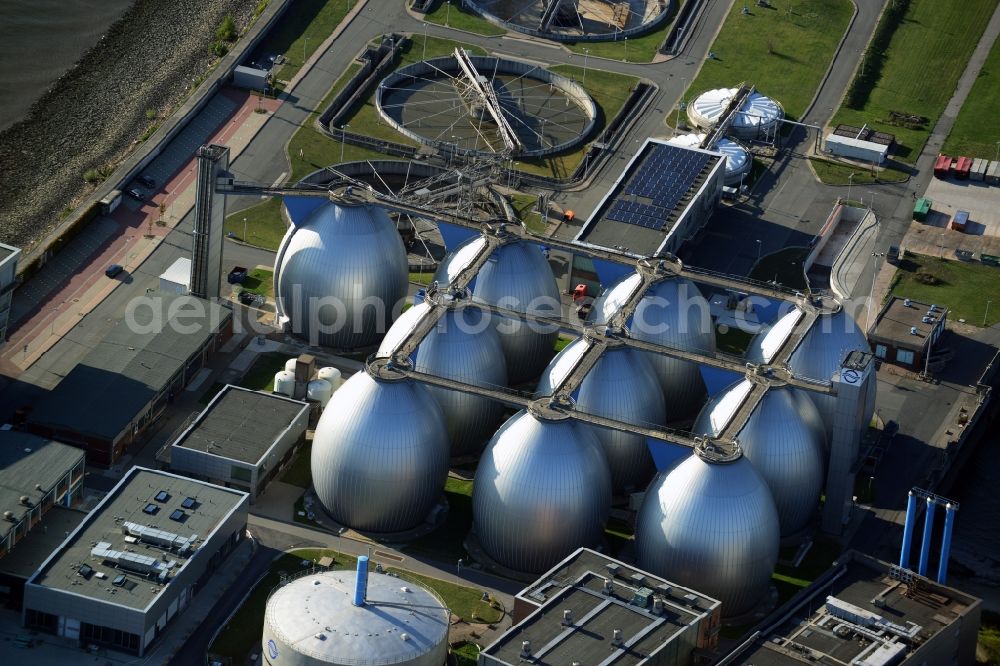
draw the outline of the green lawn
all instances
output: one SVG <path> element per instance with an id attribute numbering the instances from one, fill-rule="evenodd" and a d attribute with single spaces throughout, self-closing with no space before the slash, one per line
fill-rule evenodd
<path id="1" fill-rule="evenodd" d="M 455 562 L 459 559 L 467 557 L 463 542 L 472 525 L 472 482 L 448 476 L 444 489 L 449 505 L 449 509 L 445 523 L 432 533 L 410 542 L 404 550 L 425 554 L 444 562 Z"/>
<path id="2" fill-rule="evenodd" d="M 789 3 L 783 2 L 780 8 L 763 8 L 747 2 L 751 14 L 742 15 L 743 2 L 734 2 L 729 15 L 711 50 L 715 53 L 716 59 L 706 59 L 699 73 L 683 98 L 689 101 L 706 90 L 723 87 L 734 87 L 743 82 L 756 85 L 761 92 L 779 101 L 790 118 L 799 118 L 813 97 L 853 14 L 850 0 L 803 0 L 795 3 L 791 14 L 786 9 Z"/>
<path id="3" fill-rule="evenodd" d="M 839 163 L 828 160 L 809 157 L 810 163 L 819 179 L 824 183 L 830 185 L 837 185 L 883 183 L 893 183 L 904 182 L 910 176 L 905 172 L 891 167 L 877 168 L 873 175 L 871 168 Z M 850 174 L 854 174 L 853 179 Z"/>
<path id="4" fill-rule="evenodd" d="M 749 276 L 752 279 L 760 281 L 774 281 L 790 289 L 804 290 L 807 286 L 802 266 L 803 261 L 809 252 L 808 248 L 791 247 L 763 256 L 759 262 L 755 264 Z"/>
<path id="5" fill-rule="evenodd" d="M 426 272 L 413 272 L 409 273 L 409 281 L 412 283 L 416 283 L 426 287 L 432 282 L 434 274 L 433 270 Z"/>
<path id="6" fill-rule="evenodd" d="M 997 159 L 997 142 L 1000 142 L 1000 122 L 997 122 L 997 109 L 1000 104 L 1000 39 L 993 44 L 989 55 L 959 113 L 952 129 L 942 149 L 947 154 Z"/>
<path id="7" fill-rule="evenodd" d="M 730 327 L 726 332 L 716 331 L 716 341 L 718 351 L 734 355 L 742 356 L 746 351 L 754 334 L 736 327 Z"/>
<path id="8" fill-rule="evenodd" d="M 988 611 L 983 611 L 981 617 L 981 623 L 979 633 L 979 645 L 983 652 L 988 664 L 1000 664 L 1000 614 L 995 613 Z"/>
<path id="9" fill-rule="evenodd" d="M 277 352 L 265 352 L 260 354 L 254 363 L 239 383 L 239 386 L 253 390 L 272 391 L 274 383 L 274 374 L 283 369 L 289 355 Z"/>
<path id="10" fill-rule="evenodd" d="M 242 285 L 242 290 L 252 293 L 268 297 L 273 297 L 273 271 L 264 269 L 255 269 L 250 270 Z"/>
<path id="11" fill-rule="evenodd" d="M 300 450 L 286 468 L 281 477 L 281 482 L 297 486 L 303 488 L 308 488 L 311 484 L 311 444 L 307 443 Z"/>
<path id="12" fill-rule="evenodd" d="M 453 648 L 452 653 L 456 659 L 456 666 L 476 666 L 480 649 L 477 645 L 467 642 Z"/>
<path id="13" fill-rule="evenodd" d="M 554 349 L 556 353 L 563 351 L 569 344 L 573 342 L 576 338 L 560 334 L 556 339 L 554 345 Z"/>
<path id="14" fill-rule="evenodd" d="M 911 0 L 902 21 L 897 24 L 885 51 L 867 54 L 867 67 L 878 67 L 879 76 L 860 108 L 840 107 L 831 124 L 843 123 L 859 127 L 866 123 L 874 129 L 895 134 L 897 143 L 893 156 L 909 164 L 916 161 L 933 127 L 949 101 L 975 47 L 999 0 L 966 0 L 962 2 L 941 2 L 937 0 Z M 929 121 L 916 129 L 889 124 L 890 111 L 925 117 Z M 963 136 L 967 136 L 969 131 L 978 132 L 977 118 L 992 119 L 990 106 L 975 109 L 963 124 Z M 986 87 L 992 86 L 991 96 L 997 95 L 996 84 L 987 82 Z M 991 135 L 999 131 L 993 121 Z"/>
<path id="15" fill-rule="evenodd" d="M 261 203 L 229 215 L 226 219 L 224 228 L 227 233 L 232 233 L 242 241 L 255 246 L 276 251 L 287 229 L 281 210 L 281 197 L 272 197 Z M 244 233 L 244 218 L 246 222 Z"/>
<path id="16" fill-rule="evenodd" d="M 546 230 L 546 225 L 541 214 L 537 212 L 537 207 L 538 197 L 533 195 L 523 194 L 510 194 L 508 198 L 518 217 L 531 232 L 538 234 L 544 234 Z"/>
<path id="17" fill-rule="evenodd" d="M 487 36 L 499 36 L 505 34 L 504 30 L 482 18 L 470 10 L 466 9 L 458 2 L 450 3 L 446 0 L 442 0 L 435 5 L 432 10 L 425 15 L 426 22 Z"/>
<path id="18" fill-rule="evenodd" d="M 298 72 L 304 63 L 341 22 L 346 14 L 354 5 L 357 0 L 297 0 L 293 11 L 287 11 L 270 32 L 257 50 L 270 55 L 284 55 L 286 60 L 274 77 L 281 81 L 290 81 Z"/>
<path id="19" fill-rule="evenodd" d="M 966 262 L 906 253 L 893 279 L 891 294 L 903 298 L 911 298 L 921 302 L 943 305 L 951 309 L 947 317 L 953 321 L 964 318 L 969 325 L 981 326 L 987 311 L 987 303 L 992 301 L 986 322 L 990 327 L 1000 321 L 1000 268 L 988 266 L 977 261 Z M 937 284 L 925 284 L 926 276 L 930 276 Z"/>
<path id="20" fill-rule="evenodd" d="M 483 591 L 431 577 L 417 574 L 398 568 L 387 567 L 387 571 L 401 574 L 402 578 L 409 579 L 431 589 L 438 594 L 453 613 L 466 621 L 490 624 L 497 622 L 503 617 L 503 612 L 492 607 L 490 603 L 482 600 Z"/>
<path id="21" fill-rule="evenodd" d="M 681 5 L 687 0 L 681 0 L 672 4 L 670 12 L 662 27 L 644 35 L 625 40 L 618 41 L 567 43 L 567 47 L 576 53 L 583 54 L 588 50 L 590 55 L 597 57 L 640 63 L 647 63 L 653 60 L 671 28 Z"/>

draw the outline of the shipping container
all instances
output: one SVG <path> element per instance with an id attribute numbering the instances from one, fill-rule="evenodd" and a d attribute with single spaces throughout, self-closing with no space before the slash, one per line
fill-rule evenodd
<path id="1" fill-rule="evenodd" d="M 972 159 L 968 157 L 962 156 L 957 158 L 955 165 L 955 176 L 959 179 L 969 179 L 970 170 L 972 165 Z"/>
<path id="2" fill-rule="evenodd" d="M 107 215 L 111 214 L 120 205 L 122 198 L 122 191 L 116 189 L 108 193 L 105 197 L 100 200 L 102 214 Z"/>
<path id="3" fill-rule="evenodd" d="M 913 211 L 913 219 L 921 222 L 926 221 L 927 216 L 933 204 L 932 200 L 925 198 L 919 198 L 917 201 Z"/>
<path id="4" fill-rule="evenodd" d="M 985 180 L 990 184 L 995 185 L 1000 184 L 1000 162 L 996 161 L 990 161 Z"/>
<path id="5" fill-rule="evenodd" d="M 939 154 L 934 165 L 934 176 L 940 178 L 946 178 L 949 174 L 952 163 L 952 159 L 950 156 L 943 154 Z"/>
<path id="6" fill-rule="evenodd" d="M 951 221 L 950 228 L 954 230 L 964 232 L 969 218 L 969 213 L 966 211 L 958 211 Z"/>
<path id="7" fill-rule="evenodd" d="M 970 179 L 978 181 L 984 181 L 989 164 L 988 160 L 980 158 L 973 159 L 973 164 L 970 171 Z"/>

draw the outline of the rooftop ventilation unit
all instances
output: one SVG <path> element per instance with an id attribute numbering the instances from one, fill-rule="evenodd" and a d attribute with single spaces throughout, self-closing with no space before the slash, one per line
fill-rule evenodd
<path id="1" fill-rule="evenodd" d="M 532 656 L 531 651 L 531 642 L 528 640 L 523 640 L 521 646 L 520 657 L 524 658 L 528 658 Z"/>
<path id="2" fill-rule="evenodd" d="M 188 537 L 182 537 L 176 534 L 162 530 L 130 522 L 123 522 L 122 527 L 123 533 L 137 538 L 142 542 L 156 545 L 170 549 L 177 549 L 178 553 L 183 555 L 195 548 L 195 543 L 198 538 L 198 534 L 193 534 Z"/>
<path id="3" fill-rule="evenodd" d="M 912 326 L 910 329 L 910 334 L 915 336 L 918 335 L 918 331 L 916 326 Z"/>
<path id="4" fill-rule="evenodd" d="M 563 612 L 562 626 L 573 626 L 574 623 L 573 618 L 573 613 L 571 609 L 565 609 Z"/>
<path id="5" fill-rule="evenodd" d="M 171 564 L 162 562 L 152 557 L 136 553 L 113 550 L 109 542 L 99 542 L 91 551 L 91 555 L 104 561 L 109 561 L 121 568 L 142 574 L 154 576 L 162 582 L 166 580 Z"/>
<path id="6" fill-rule="evenodd" d="M 623 644 L 623 633 L 621 629 L 615 628 L 613 632 L 612 646 L 619 647 Z"/>
<path id="7" fill-rule="evenodd" d="M 903 303 L 904 307 L 908 307 L 906 308 L 912 307 L 912 303 L 911 299 L 907 298 L 903 300 Z"/>

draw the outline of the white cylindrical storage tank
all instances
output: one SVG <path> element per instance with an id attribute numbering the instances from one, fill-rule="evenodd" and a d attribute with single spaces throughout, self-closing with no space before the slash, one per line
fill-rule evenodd
<path id="1" fill-rule="evenodd" d="M 506 422 L 495 435 L 481 457 L 473 487 L 474 530 L 481 546 L 490 557 L 504 567 L 526 573 L 538 573 L 550 568 L 580 546 L 594 547 L 600 544 L 611 503 L 611 479 L 601 445 L 592 432 L 571 420 L 545 421 L 526 411 L 521 411 Z"/>
<path id="2" fill-rule="evenodd" d="M 638 340 L 687 350 L 714 354 L 716 347 L 715 332 L 708 303 L 691 281 L 681 278 L 670 278 L 657 283 L 650 288 L 626 323 L 630 335 Z M 641 352 L 648 358 L 663 390 L 668 421 L 695 413 L 703 404 L 706 387 L 697 364 L 650 352 Z M 592 309 L 591 320 L 595 323 L 607 323 L 642 279 L 637 273 L 632 273 L 606 291 L 596 300 Z"/>
<path id="3" fill-rule="evenodd" d="M 334 391 L 338 389 L 341 384 L 342 378 L 342 374 L 340 370 L 334 367 L 322 367 L 317 372 L 317 379 L 321 379 L 329 382 Z"/>
<path id="4" fill-rule="evenodd" d="M 782 536 L 792 535 L 801 530 L 816 511 L 825 478 L 825 432 L 821 416 L 809 396 L 804 392 L 785 386 L 769 388 L 737 436 L 742 451 L 768 484 L 778 512 Z M 717 437 L 729 423 L 754 386 L 744 378 L 713 397 L 700 414 L 692 430 L 693 434 Z"/>
<path id="5" fill-rule="evenodd" d="M 284 366 L 284 370 L 290 372 L 294 373 L 296 369 L 298 360 L 297 358 L 290 358 L 286 360 Z"/>
<path id="6" fill-rule="evenodd" d="M 374 206 L 343 206 L 325 202 L 302 220 L 291 226 L 282 241 L 277 254 L 274 276 L 274 290 L 279 321 L 295 335 L 314 345 L 350 350 L 374 346 L 387 330 L 407 293 L 408 263 L 406 252 L 394 222 L 382 208 Z"/>
<path id="7" fill-rule="evenodd" d="M 637 424 L 662 425 L 666 422 L 663 396 L 656 376 L 644 354 L 625 347 L 609 347 L 590 370 L 574 395 L 577 411 Z M 591 429 L 602 445 L 611 472 L 613 492 L 617 494 L 643 489 L 656 471 L 645 436 L 580 423 L 581 427 Z M 589 346 L 586 338 L 578 338 L 557 355 L 543 373 L 536 391 L 536 396 L 548 396 L 572 371 Z"/>
<path id="8" fill-rule="evenodd" d="M 734 136 L 745 139 L 753 139 L 773 136 L 777 130 L 779 122 L 783 119 L 784 113 L 780 103 L 755 90 L 745 101 L 733 118 L 728 132 Z M 688 120 L 699 129 L 712 130 L 720 120 L 734 98 L 739 92 L 739 88 L 722 88 L 705 91 L 687 105 Z"/>
<path id="9" fill-rule="evenodd" d="M 706 137 L 707 135 L 703 133 L 689 133 L 675 136 L 667 140 L 667 143 L 683 147 L 699 147 L 701 143 Z"/>
<path id="10" fill-rule="evenodd" d="M 742 457 L 731 463 L 709 463 L 693 453 L 670 470 L 661 473 L 649 487 L 636 518 L 635 546 L 637 562 L 641 568 L 684 586 L 690 587 L 722 602 L 721 612 L 725 616 L 741 615 L 753 609 L 766 595 L 778 557 L 780 533 L 777 511 L 766 483 L 750 462 Z"/>
<path id="11" fill-rule="evenodd" d="M 332 396 L 333 392 L 333 387 L 329 382 L 323 379 L 317 379 L 310 381 L 307 385 L 307 399 L 319 402 L 324 409 Z"/>
<path id="12" fill-rule="evenodd" d="M 442 666 L 447 661 L 449 612 L 438 597 L 421 585 L 395 577 L 373 572 L 368 573 L 365 603 L 357 606 L 352 603 L 355 591 L 356 576 L 344 571 L 328 571 L 297 578 L 272 592 L 266 606 L 262 639 L 262 660 L 268 666 L 357 666 L 363 664 L 382 664 L 398 666 Z"/>
<path id="13" fill-rule="evenodd" d="M 274 385 L 273 392 L 291 397 L 295 394 L 295 373 L 287 370 L 281 370 L 274 375 Z"/>
<path id="14" fill-rule="evenodd" d="M 317 496 L 331 517 L 339 523 L 360 531 L 390 533 L 408 530 L 423 522 L 441 495 L 448 469 L 449 447 L 443 413 L 425 386 L 409 380 L 397 381 L 376 380 L 366 370 L 355 374 L 332 396 L 316 427 L 311 456 L 312 477 Z"/>

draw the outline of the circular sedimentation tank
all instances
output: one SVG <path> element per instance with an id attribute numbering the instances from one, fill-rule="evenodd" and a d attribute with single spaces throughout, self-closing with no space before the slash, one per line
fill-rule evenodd
<path id="1" fill-rule="evenodd" d="M 780 533 L 777 510 L 766 482 L 745 457 L 723 464 L 707 462 L 693 453 L 671 469 L 660 473 L 647 490 L 636 520 L 635 548 L 638 565 L 649 572 L 701 592 L 722 602 L 721 612 L 725 616 L 741 615 L 753 609 L 766 595 L 778 556 Z"/>
<path id="2" fill-rule="evenodd" d="M 501 28 L 560 42 L 585 42 L 622 41 L 648 33 L 666 23 L 674 4 L 673 0 L 625 0 L 621 2 L 590 2 L 583 0 L 466 0 L 465 6 Z"/>
<path id="3" fill-rule="evenodd" d="M 395 225 L 383 209 L 373 206 L 343 206 L 327 202 L 318 207 L 298 224 L 292 224 L 278 249 L 274 278 L 278 318 L 292 333 L 311 344 L 346 350 L 366 348 L 376 344 L 384 334 L 407 293 L 408 281 L 408 263 L 405 249 Z"/>
<path id="4" fill-rule="evenodd" d="M 391 381 L 377 380 L 364 370 L 347 380 L 331 398 L 316 427 L 311 454 L 311 471 L 316 494 L 325 509 L 336 522 L 361 532 L 392 533 L 412 529 L 424 521 L 441 495 L 448 469 L 449 446 L 444 414 L 426 387 L 411 380 Z"/>
<path id="5" fill-rule="evenodd" d="M 728 133 L 742 139 L 761 139 L 774 136 L 784 115 L 783 108 L 779 102 L 755 90 L 742 105 L 730 124 Z M 721 88 L 705 91 L 687 105 L 688 120 L 698 129 L 709 130 L 714 128 L 739 92 L 739 88 Z"/>
<path id="6" fill-rule="evenodd" d="M 509 419 L 494 436 L 484 452 L 477 468 L 473 489 L 474 530 L 481 546 L 494 561 L 506 568 L 525 573 L 539 573 L 551 567 L 580 546 L 594 547 L 600 544 L 611 504 L 611 479 L 601 444 L 590 430 L 570 420 L 546 421 L 527 411 L 522 411 Z"/>
<path id="7" fill-rule="evenodd" d="M 726 159 L 724 180 L 726 185 L 731 186 L 739 185 L 742 180 L 750 171 L 752 164 L 752 160 L 747 149 L 738 142 L 726 137 L 717 140 L 715 144 L 707 149 L 724 154 Z M 684 134 L 669 139 L 668 143 L 685 147 L 700 147 L 701 142 L 706 138 L 706 134 Z"/>
<path id="8" fill-rule="evenodd" d="M 825 432 L 820 414 L 808 395 L 792 388 L 771 386 L 737 436 L 745 457 L 751 462 L 767 483 L 776 504 L 782 536 L 794 534 L 804 528 L 816 510 L 824 483 L 825 461 Z M 713 397 L 700 414 L 691 431 L 696 435 L 719 436 L 754 386 L 745 378 Z"/>
<path id="9" fill-rule="evenodd" d="M 366 665 L 421 666 L 441 666 L 446 662 L 448 650 L 449 611 L 437 596 L 418 584 L 392 576 L 373 572 L 368 574 L 364 605 L 353 604 L 356 575 L 346 571 L 329 571 L 299 577 L 273 591 L 267 602 L 262 639 L 262 659 L 269 666 L 362 666 Z"/>
<path id="10" fill-rule="evenodd" d="M 642 353 L 623 347 L 609 347 L 586 376 L 573 396 L 578 411 L 631 423 L 655 426 L 665 424 L 665 409 L 663 397 L 657 378 L 648 361 Z M 584 424 L 580 424 L 593 432 L 602 445 L 611 473 L 613 493 L 618 494 L 643 489 L 656 470 L 645 436 Z M 578 338 L 557 355 L 542 374 L 536 393 L 538 397 L 551 396 L 554 389 L 568 376 L 588 347 L 586 338 Z"/>

